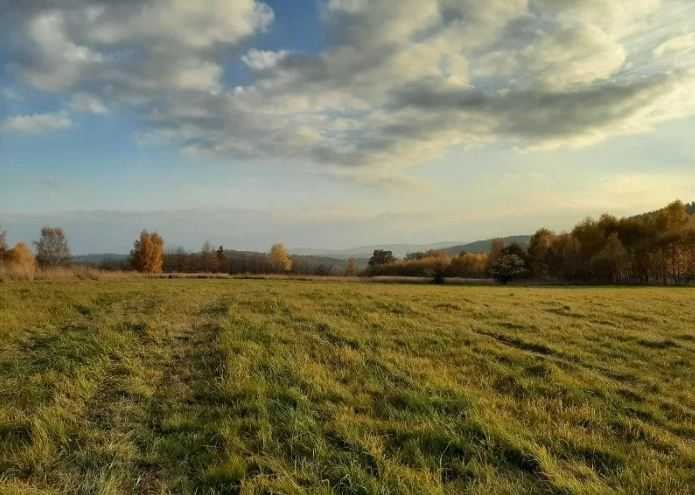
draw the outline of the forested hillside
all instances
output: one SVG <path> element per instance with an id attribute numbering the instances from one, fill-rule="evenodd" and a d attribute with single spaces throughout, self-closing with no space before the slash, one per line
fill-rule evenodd
<path id="1" fill-rule="evenodd" d="M 478 277 L 491 276 L 504 283 L 517 279 L 579 283 L 683 284 L 695 282 L 695 203 L 687 204 L 677 201 L 660 210 L 632 217 L 618 218 L 605 213 L 598 220 L 587 218 L 568 232 L 558 233 L 542 228 L 531 237 L 527 246 L 517 243 L 507 244 L 501 239 L 492 242 L 488 253 L 463 252 L 451 257 L 449 250 L 413 253 L 402 260 L 395 259 L 389 252 L 377 251 L 369 262 L 370 275 L 406 275 L 431 276 L 440 281 L 451 276 Z"/>

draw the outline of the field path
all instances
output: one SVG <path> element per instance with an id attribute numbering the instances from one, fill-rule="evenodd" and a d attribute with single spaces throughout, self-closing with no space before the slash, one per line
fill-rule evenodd
<path id="1" fill-rule="evenodd" d="M 204 310 L 184 325 L 177 325 L 163 337 L 150 346 L 145 353 L 146 366 L 156 377 L 153 383 L 153 395 L 145 406 L 146 420 L 138 434 L 138 446 L 140 454 L 139 473 L 136 484 L 139 493 L 159 493 L 171 490 L 175 492 L 189 487 L 190 481 L 199 479 L 203 467 L 217 458 L 221 447 L 214 431 L 205 427 L 204 423 L 198 421 L 199 417 L 207 414 L 201 401 L 207 390 L 218 382 L 223 369 L 223 360 L 217 346 L 220 325 Z"/>
<path id="2" fill-rule="evenodd" d="M 50 494 L 56 489 L 61 493 L 107 494 L 126 493 L 152 494 L 192 492 L 205 481 L 201 479 L 209 463 L 218 463 L 220 444 L 217 433 L 202 418 L 216 412 L 208 393 L 220 382 L 224 360 L 218 346 L 219 334 L 226 307 L 215 301 L 198 301 L 184 306 L 184 314 L 174 312 L 164 298 L 142 298 L 136 293 L 126 293 L 106 301 L 97 301 L 97 308 L 81 309 L 87 316 L 80 318 L 80 327 L 58 337 L 62 348 L 73 348 L 76 370 L 84 370 L 84 401 L 75 400 L 69 416 L 62 418 L 55 411 L 65 398 L 57 392 L 45 415 L 56 416 L 56 424 L 46 429 L 67 430 L 70 436 L 64 450 L 54 453 L 43 462 L 64 465 L 68 475 L 44 480 Z M 87 339 L 99 341 L 98 329 L 103 328 L 116 335 L 118 340 L 88 355 L 76 345 Z M 42 347 L 55 346 L 54 339 L 31 337 L 33 367 L 52 362 L 43 357 Z"/>

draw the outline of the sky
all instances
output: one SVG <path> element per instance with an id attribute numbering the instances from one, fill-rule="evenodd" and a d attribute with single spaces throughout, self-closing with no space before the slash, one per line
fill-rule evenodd
<path id="1" fill-rule="evenodd" d="M 383 243 L 457 242 L 532 232 L 543 225 L 562 232 L 583 218 L 609 212 L 620 216 L 656 209 L 675 199 L 695 201 L 695 3 L 688 0 L 267 0 L 0 0 L 0 224 L 12 242 L 35 240 L 42 225 L 64 226 L 74 253 L 127 252 L 141 229 L 160 231 L 168 245 L 196 249 L 206 240 L 229 248 L 266 250 L 278 240 L 291 247 L 342 248 Z"/>

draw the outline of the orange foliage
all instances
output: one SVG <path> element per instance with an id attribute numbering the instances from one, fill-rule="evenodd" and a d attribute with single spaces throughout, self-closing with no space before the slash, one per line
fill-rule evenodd
<path id="1" fill-rule="evenodd" d="M 36 262 L 33 254 L 30 248 L 25 243 L 18 243 L 14 248 L 5 252 L 2 259 L 4 268 L 10 275 L 31 278 L 33 278 L 36 271 Z"/>
<path id="2" fill-rule="evenodd" d="M 287 250 L 283 244 L 279 243 L 272 246 L 270 253 L 270 259 L 274 270 L 278 272 L 287 272 L 291 270 L 293 265 L 292 259 L 290 257 Z"/>
<path id="3" fill-rule="evenodd" d="M 145 273 L 161 273 L 163 268 L 164 256 L 164 240 L 156 233 L 149 233 L 144 229 L 140 235 L 139 239 L 135 241 L 133 250 L 131 252 L 133 266 L 137 271 Z"/>

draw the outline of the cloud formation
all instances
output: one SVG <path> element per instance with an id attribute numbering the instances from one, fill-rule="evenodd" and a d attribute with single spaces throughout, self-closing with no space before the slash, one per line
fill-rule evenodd
<path id="1" fill-rule="evenodd" d="M 104 103 L 98 98 L 92 95 L 84 93 L 78 93 L 73 96 L 70 103 L 70 108 L 76 112 L 98 114 L 104 114 L 108 113 L 108 109 Z"/>
<path id="2" fill-rule="evenodd" d="M 0 130 L 7 132 L 22 134 L 39 134 L 47 132 L 64 130 L 72 127 L 72 121 L 66 114 L 60 113 L 47 113 L 43 114 L 18 115 L 6 118 L 0 125 Z"/>
<path id="3" fill-rule="evenodd" d="M 615 136 L 646 131 L 665 121 L 694 115 L 695 61 L 694 56 L 695 6 L 688 0 L 489 0 L 323 0 L 321 14 L 327 42 L 319 53 L 247 49 L 256 35 L 272 28 L 274 13 L 265 3 L 253 0 L 126 0 L 118 3 L 101 0 L 0 0 L 1 11 L 11 13 L 0 22 L 12 54 L 12 67 L 19 80 L 42 91 L 71 95 L 73 110 L 103 114 L 112 104 L 132 107 L 148 127 L 148 136 L 173 142 L 187 152 L 246 158 L 264 157 L 302 160 L 339 169 L 391 170 L 435 158 L 453 146 L 475 146 L 498 143 L 529 149 L 587 146 Z M 251 73 L 251 82 L 229 83 L 225 76 L 228 66 L 237 64 Z"/>

